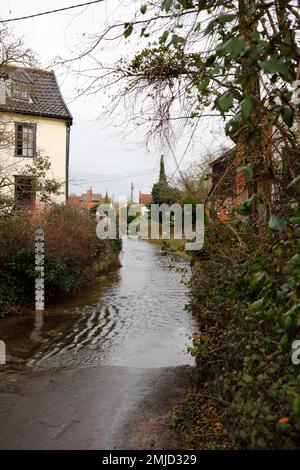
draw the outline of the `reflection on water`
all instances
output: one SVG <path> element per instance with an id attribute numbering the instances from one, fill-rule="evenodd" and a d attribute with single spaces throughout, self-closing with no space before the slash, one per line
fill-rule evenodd
<path id="1" fill-rule="evenodd" d="M 161 255 L 158 247 L 143 241 L 127 240 L 124 244 L 124 250 L 122 254 L 122 267 L 118 272 L 102 278 L 76 298 L 71 298 L 41 313 L 5 319 L 0 321 L 0 338 L 6 342 L 8 363 L 6 367 L 17 368 L 30 367 L 34 369 L 95 365 L 115 365 L 145 367 L 160 367 L 191 363 L 191 357 L 185 352 L 193 327 L 192 319 L 184 309 L 187 299 L 187 288 L 182 281 L 182 273 L 178 270 L 170 269 L 170 258 Z M 175 265 L 183 270 L 189 268 L 183 261 Z"/>

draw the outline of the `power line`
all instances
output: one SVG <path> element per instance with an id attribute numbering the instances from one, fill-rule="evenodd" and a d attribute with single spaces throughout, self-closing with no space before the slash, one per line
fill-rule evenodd
<path id="1" fill-rule="evenodd" d="M 71 6 L 53 10 L 38 13 L 26 16 L 8 19 L 2 20 L 0 20 L 1 23 L 5 23 L 33 18 L 40 16 L 56 13 L 76 8 L 83 7 L 102 2 L 105 0 L 95 0 L 85 3 L 83 3 Z"/>
<path id="2" fill-rule="evenodd" d="M 84 183 L 98 184 L 111 183 L 122 181 L 129 180 L 132 178 L 132 174 L 131 176 L 120 177 L 111 179 L 99 179 L 81 178 L 77 178 L 72 176 L 73 179 L 83 184 Z M 147 176 L 151 176 L 152 172 L 151 174 L 143 174 L 135 176 L 136 179 L 143 178 Z"/>
<path id="3" fill-rule="evenodd" d="M 139 176 L 144 176 L 155 173 L 156 172 L 158 168 L 156 167 L 151 169 L 139 171 L 140 172 L 122 173 L 114 173 L 110 174 L 98 173 L 91 173 L 75 172 L 77 171 L 71 172 L 72 175 L 77 176 L 92 178 L 98 178 L 96 177 L 107 178 L 111 178 L 109 177 L 117 178 L 122 177 L 120 178 L 126 177 L 124 178 L 129 177 L 129 178 Z"/>

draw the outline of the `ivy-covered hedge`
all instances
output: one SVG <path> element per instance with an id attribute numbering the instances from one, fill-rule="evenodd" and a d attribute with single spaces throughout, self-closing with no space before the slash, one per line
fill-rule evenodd
<path id="1" fill-rule="evenodd" d="M 194 406 L 188 401 L 178 418 L 191 445 L 202 448 L 203 442 L 195 436 L 196 419 L 190 417 L 195 413 L 201 425 L 203 414 L 194 410 L 204 402 L 200 399 L 204 394 L 206 410 L 212 404 L 218 411 L 218 427 L 212 429 L 213 448 L 222 445 L 231 448 L 266 448 L 270 449 L 285 448 L 300 448 L 300 366 L 291 362 L 293 341 L 300 340 L 300 218 L 298 213 L 289 219 L 286 232 L 248 235 L 246 224 L 243 228 L 233 222 L 208 230 L 204 256 L 195 262 L 192 283 L 192 307 L 199 321 L 199 333 L 195 335 L 190 350 L 196 357 L 199 389 L 198 398 L 193 397 Z"/>

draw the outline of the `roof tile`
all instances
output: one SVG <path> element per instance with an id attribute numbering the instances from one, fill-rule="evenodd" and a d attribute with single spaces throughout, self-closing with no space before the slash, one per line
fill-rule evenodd
<path id="1" fill-rule="evenodd" d="M 0 105 L 0 111 L 4 111 L 42 116 L 65 119 L 71 124 L 72 122 L 72 116 L 61 94 L 54 71 L 47 71 L 39 69 L 33 69 L 9 66 L 7 69 L 7 76 L 15 78 L 20 73 L 20 80 L 24 79 L 24 73 L 31 80 L 30 87 L 30 94 L 32 101 L 21 100 L 15 99 L 9 96 L 6 96 L 6 103 Z"/>

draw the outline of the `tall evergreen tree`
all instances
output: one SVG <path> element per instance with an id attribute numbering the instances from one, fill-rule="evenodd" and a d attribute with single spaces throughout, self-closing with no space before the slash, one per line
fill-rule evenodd
<path id="1" fill-rule="evenodd" d="M 104 198 L 104 202 L 105 204 L 109 204 L 110 203 L 110 199 L 108 195 L 108 191 L 106 189 L 106 193 Z"/>
<path id="2" fill-rule="evenodd" d="M 168 184 L 164 163 L 164 158 L 161 154 L 160 163 L 160 169 L 159 178 L 158 182 L 153 185 L 152 192 L 152 196 L 154 204 L 161 204 L 165 203 L 171 205 L 176 202 L 180 199 L 179 191 L 173 188 Z"/>
<path id="3" fill-rule="evenodd" d="M 167 179 L 165 171 L 164 161 L 164 157 L 165 156 L 161 155 L 160 160 L 160 169 L 159 182 L 162 183 L 167 183 Z"/>

